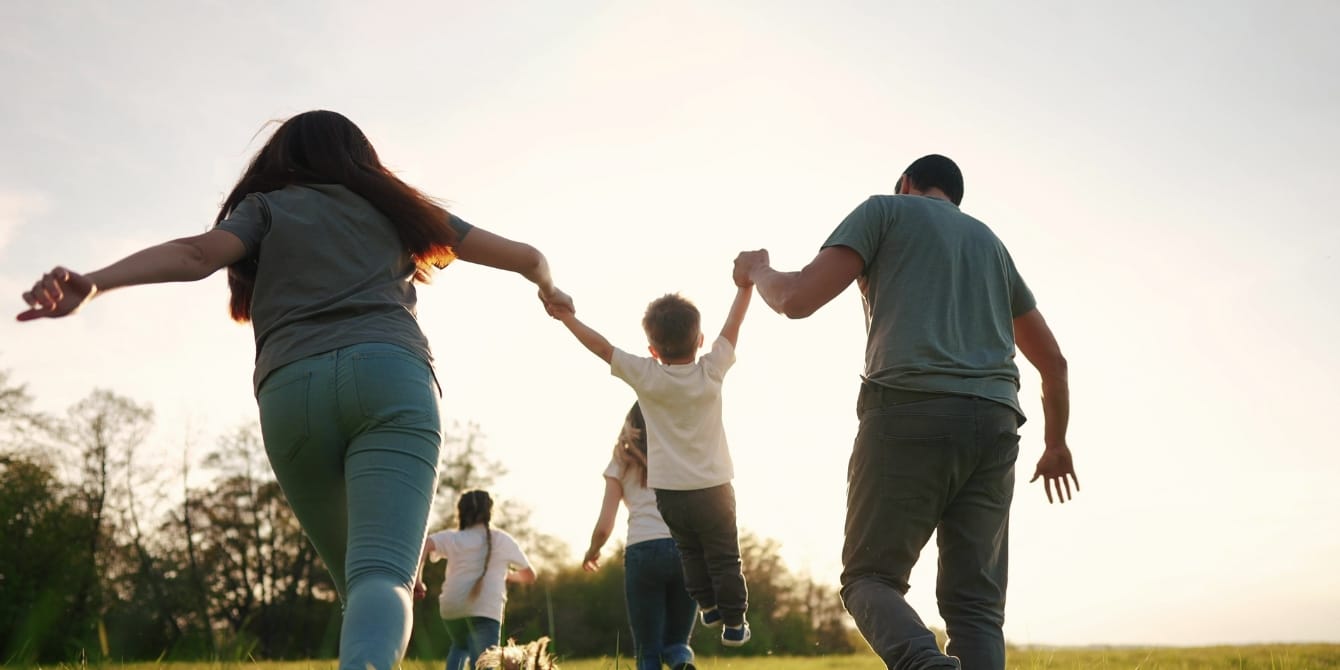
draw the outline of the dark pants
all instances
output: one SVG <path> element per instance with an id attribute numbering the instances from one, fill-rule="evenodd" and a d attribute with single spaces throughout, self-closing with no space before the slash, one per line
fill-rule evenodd
<path id="1" fill-rule="evenodd" d="M 736 626 L 744 623 L 747 606 L 747 589 L 739 549 L 734 490 L 730 482 L 713 488 L 685 491 L 656 489 L 657 506 L 680 551 L 686 586 L 691 597 L 704 609 L 717 608 L 725 625 Z"/>
<path id="2" fill-rule="evenodd" d="M 860 425 L 849 466 L 846 535 L 843 551 L 842 598 L 861 632 L 889 669 L 961 668 L 992 670 L 1005 668 L 1003 626 L 1008 554 L 1008 522 L 1017 453 L 1019 416 L 1011 408 L 993 401 L 965 396 L 936 396 L 904 403 L 876 392 L 863 392 L 859 405 Z M 904 599 L 911 570 L 933 531 L 938 535 L 937 601 L 949 636 L 947 652 L 958 660 L 939 653 L 934 636 Z"/>
<path id="3" fill-rule="evenodd" d="M 681 558 L 672 539 L 666 538 L 640 542 L 627 546 L 624 558 L 627 607 L 637 659 L 637 670 L 661 670 L 662 662 L 672 667 L 692 662 L 695 654 L 688 643 L 696 617 L 696 605 L 686 590 Z"/>

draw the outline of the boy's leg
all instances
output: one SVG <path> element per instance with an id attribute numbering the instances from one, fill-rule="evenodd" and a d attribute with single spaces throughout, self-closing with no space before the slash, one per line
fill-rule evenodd
<path id="1" fill-rule="evenodd" d="M 715 608 L 717 604 L 710 573 L 704 555 L 702 545 L 697 532 L 693 529 L 690 496 L 694 491 L 675 491 L 655 489 L 657 506 L 674 540 L 680 555 L 686 589 L 693 600 L 703 609 Z"/>
<path id="2" fill-rule="evenodd" d="M 738 538 L 735 495 L 732 484 L 728 483 L 720 486 L 695 492 L 692 513 L 696 516 L 698 530 L 716 598 L 717 605 L 726 626 L 738 626 L 744 623 L 747 606 L 747 585 L 743 573 Z"/>
<path id="3" fill-rule="evenodd" d="M 987 401 L 980 401 L 977 415 L 978 465 L 946 509 L 937 532 L 940 560 L 937 584 L 937 597 L 949 638 L 947 652 L 960 659 L 965 668 L 1001 670 L 1005 667 L 1005 644 L 1002 630 L 1006 592 L 1008 557 L 1008 523 L 1014 485 L 1014 466 L 1018 451 L 1017 415 L 1009 408 Z"/>

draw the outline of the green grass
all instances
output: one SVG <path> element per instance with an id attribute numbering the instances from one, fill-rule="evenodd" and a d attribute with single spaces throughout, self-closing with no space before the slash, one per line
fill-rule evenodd
<path id="1" fill-rule="evenodd" d="M 1012 650 L 1006 666 L 1011 670 L 1198 670 L 1240 669 L 1245 670 L 1310 670 L 1340 667 L 1340 644 L 1288 645 L 1281 644 L 1190 648 L 1068 648 Z M 700 670 L 879 670 L 884 667 L 873 654 L 809 657 L 723 657 L 700 654 L 697 665 Z M 54 670 L 85 670 L 90 667 L 108 670 L 336 670 L 336 662 L 324 660 L 289 662 L 193 663 L 146 663 L 43 666 Z M 634 670 L 630 659 L 600 658 L 561 661 L 561 670 Z M 408 661 L 402 670 L 442 670 L 441 661 Z"/>

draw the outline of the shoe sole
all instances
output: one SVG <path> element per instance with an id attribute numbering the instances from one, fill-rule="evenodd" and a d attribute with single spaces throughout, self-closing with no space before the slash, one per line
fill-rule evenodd
<path id="1" fill-rule="evenodd" d="M 724 646 L 733 647 L 741 647 L 751 640 L 752 635 L 748 633 L 740 640 L 730 640 L 724 637 L 723 637 L 721 641 Z"/>

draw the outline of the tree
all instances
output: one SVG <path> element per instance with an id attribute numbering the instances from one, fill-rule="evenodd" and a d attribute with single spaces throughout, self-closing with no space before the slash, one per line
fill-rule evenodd
<path id="1" fill-rule="evenodd" d="M 331 653 L 322 642 L 332 619 L 338 615 L 334 585 L 284 497 L 269 468 L 258 456 L 264 453 L 255 425 L 247 425 L 220 440 L 218 449 L 207 456 L 205 464 L 220 473 L 209 488 L 187 496 L 195 502 L 182 521 L 194 530 L 191 546 L 211 597 L 210 618 L 226 626 L 232 656 L 243 657 L 249 654 L 266 657 L 312 657 Z"/>
<path id="2" fill-rule="evenodd" d="M 26 452 L 34 432 L 47 424 L 48 420 L 31 409 L 32 399 L 24 385 L 16 385 L 11 382 L 9 372 L 5 370 L 0 370 L 0 463 L 15 457 L 21 452 Z"/>
<path id="3" fill-rule="evenodd" d="M 84 638 L 94 625 L 90 612 L 75 609 L 80 586 L 96 578 L 84 541 L 90 532 L 90 521 L 82 512 L 79 498 L 57 480 L 52 466 L 15 456 L 7 456 L 0 464 L 0 545 L 0 653 L 0 662 L 7 664 L 25 664 L 40 661 L 67 658 L 71 641 Z"/>
<path id="4" fill-rule="evenodd" d="M 98 649 L 104 657 L 111 653 L 104 616 L 112 586 L 126 569 L 116 543 L 113 507 L 125 502 L 127 489 L 114 477 L 124 466 L 126 457 L 144 440 L 152 424 L 152 410 L 107 390 L 94 390 L 88 397 L 71 407 L 66 420 L 50 427 L 57 441 L 74 452 L 80 480 L 76 488 L 82 513 L 88 517 L 87 534 L 83 539 L 89 563 L 88 570 L 82 571 L 72 612 L 74 620 L 90 619 L 96 623 L 96 630 L 85 631 L 84 648 Z"/>

